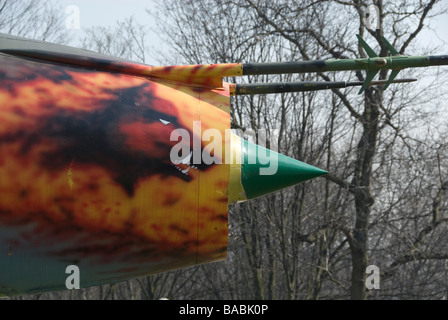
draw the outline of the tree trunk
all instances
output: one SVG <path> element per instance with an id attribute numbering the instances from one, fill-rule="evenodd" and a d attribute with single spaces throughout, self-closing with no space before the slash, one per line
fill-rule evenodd
<path id="1" fill-rule="evenodd" d="M 355 226 L 351 234 L 350 245 L 352 256 L 352 263 L 351 288 L 350 293 L 352 299 L 360 300 L 366 299 L 368 294 L 365 287 L 366 271 L 368 260 L 367 249 L 368 251 L 368 224 L 372 206 L 374 202 L 371 191 L 372 166 L 377 147 L 379 110 L 382 99 L 381 93 L 375 89 L 367 89 L 365 95 L 365 110 L 362 116 L 363 131 L 359 142 L 357 146 L 357 156 L 354 177 L 352 183 L 354 190 L 356 217 Z"/>

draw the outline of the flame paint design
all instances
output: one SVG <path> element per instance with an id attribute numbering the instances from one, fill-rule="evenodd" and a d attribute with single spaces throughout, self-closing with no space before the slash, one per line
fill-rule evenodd
<path id="1" fill-rule="evenodd" d="M 170 162 L 170 150 L 178 142 L 169 140 L 173 129 L 184 128 L 193 134 L 192 121 L 201 121 L 202 129 L 215 128 L 222 132 L 229 127 L 229 99 L 229 90 L 192 87 L 182 83 L 156 82 L 142 77 L 97 71 L 54 64 L 31 61 L 0 54 L 0 293 L 8 295 L 65 289 L 65 268 L 72 263 L 81 269 L 81 286 L 88 286 L 131 278 L 225 258 L 227 243 L 227 200 L 229 167 L 225 165 L 192 165 L 186 161 L 176 165 Z M 223 141 L 223 150 L 229 141 Z"/>

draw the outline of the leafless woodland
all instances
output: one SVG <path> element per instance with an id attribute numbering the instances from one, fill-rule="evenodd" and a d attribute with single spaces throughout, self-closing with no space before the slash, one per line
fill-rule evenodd
<path id="1" fill-rule="evenodd" d="M 358 89 L 335 89 L 323 92 L 266 95 L 232 98 L 232 127 L 245 130 L 265 129 L 275 133 L 280 152 L 328 171 L 328 175 L 243 204 L 232 205 L 229 209 L 229 251 L 225 261 L 145 277 L 124 282 L 77 290 L 20 297 L 15 299 L 211 299 L 435 299 L 448 299 L 448 172 L 447 69 L 435 67 L 402 71 L 401 76 L 419 78 L 417 83 L 390 86 L 385 92 L 381 86 L 368 88 L 364 94 L 358 96 Z M 390 54 L 379 38 L 383 34 L 401 53 L 410 55 L 439 54 L 442 43 L 434 42 L 430 48 L 420 46 L 421 32 L 430 26 L 432 19 L 448 9 L 447 0 L 403 0 L 399 1 L 327 0 L 259 0 L 168 0 L 159 2 L 157 10 L 147 13 L 158 18 L 159 32 L 170 49 L 160 57 L 160 64 L 181 64 L 243 62 L 264 62 L 367 57 L 354 34 L 360 34 L 382 57 Z M 63 24 L 64 14 L 54 1 L 28 1 L 0 0 L 0 31 L 56 42 L 66 42 L 68 33 Z M 144 62 L 149 53 L 147 40 L 152 31 L 131 17 L 112 26 L 88 29 L 79 46 Z M 292 75 L 261 76 L 227 80 L 234 82 L 365 80 L 365 71 Z M 380 29 L 373 32 L 364 26 L 365 7 L 373 3 L 380 9 Z M 366 267 L 375 264 L 380 270 L 380 290 L 366 289 Z M 388 79 L 387 71 L 379 73 L 379 79 Z"/>

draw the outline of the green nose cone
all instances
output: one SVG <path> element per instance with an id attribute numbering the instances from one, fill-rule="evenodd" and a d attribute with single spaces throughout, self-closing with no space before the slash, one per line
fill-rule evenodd
<path id="1" fill-rule="evenodd" d="M 241 181 L 248 199 L 252 199 L 290 186 L 294 185 L 328 173 L 328 172 L 270 150 L 242 139 L 241 150 L 242 150 Z"/>

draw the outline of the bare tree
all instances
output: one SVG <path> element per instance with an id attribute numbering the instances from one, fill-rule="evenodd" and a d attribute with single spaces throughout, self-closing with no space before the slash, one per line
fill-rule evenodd
<path id="1" fill-rule="evenodd" d="M 136 21 L 134 17 L 130 16 L 122 21 L 117 21 L 115 25 L 107 27 L 101 26 L 92 27 L 85 30 L 85 35 L 81 40 L 81 46 L 86 49 L 105 54 L 144 63 L 145 62 L 148 49 L 145 43 L 148 30 L 145 26 Z"/>
<path id="2" fill-rule="evenodd" d="M 69 32 L 65 25 L 65 21 L 66 17 L 63 11 L 59 6 L 57 1 L 33 0 L 0 0 L 0 32 L 40 40 L 64 44 L 70 42 Z"/>
<path id="3" fill-rule="evenodd" d="M 435 71 L 433 81 L 418 85 L 392 86 L 386 91 L 379 87 L 368 88 L 362 96 L 352 89 L 334 90 L 327 92 L 238 97 L 232 99 L 232 127 L 248 134 L 263 128 L 276 133 L 279 152 L 330 171 L 324 179 L 317 179 L 256 200 L 230 207 L 228 258 L 222 262 L 84 290 L 61 297 L 76 299 L 94 298 L 107 299 L 158 299 L 164 297 L 175 299 L 390 299 L 402 298 L 437 299 L 447 297 L 448 199 L 447 164 L 448 124 L 444 119 L 442 106 L 448 95 L 444 86 L 447 77 Z M 437 0 L 389 2 L 373 1 L 380 11 L 378 31 L 367 30 L 364 23 L 367 1 L 336 1 L 169 0 L 159 3 L 158 13 L 160 32 L 171 45 L 173 56 L 167 57 L 167 63 L 187 63 L 259 62 L 324 59 L 361 58 L 367 56 L 353 35 L 357 33 L 367 39 L 382 57 L 390 54 L 379 36 L 385 35 L 401 53 L 418 54 L 425 50 L 417 45 L 420 33 L 431 18 L 443 11 Z M 144 44 L 145 28 L 130 18 L 111 28 L 91 28 L 83 42 L 85 48 L 144 62 L 147 50 Z M 262 76 L 228 80 L 255 82 L 269 81 L 346 80 L 350 78 L 365 79 L 363 71 L 296 75 Z M 381 269 L 381 290 L 366 290 L 366 268 L 371 263 Z M 407 76 L 422 78 L 432 70 L 425 69 L 402 72 Z M 388 73 L 382 70 L 379 79 L 387 79 Z"/>
<path id="4" fill-rule="evenodd" d="M 234 271 L 233 277 L 245 276 L 249 297 L 264 298 L 273 296 L 265 292 L 276 292 L 280 298 L 340 298 L 365 299 L 374 292 L 366 290 L 366 268 L 371 263 L 381 265 L 387 286 L 382 291 L 389 295 L 430 297 L 429 291 L 417 293 L 410 287 L 408 295 L 393 287 L 400 275 L 397 269 L 422 260 L 432 268 L 445 258 L 446 247 L 436 248 L 431 240 L 443 238 L 446 221 L 437 212 L 446 210 L 445 181 L 423 170 L 421 175 L 412 174 L 420 167 L 429 170 L 436 158 L 414 157 L 417 152 L 427 153 L 446 140 L 429 141 L 418 132 L 429 129 L 435 119 L 433 109 L 423 109 L 436 103 L 433 98 L 445 93 L 438 86 L 402 87 L 383 92 L 381 88 L 368 88 L 363 96 L 357 96 L 353 90 L 334 90 L 330 93 L 307 94 L 275 97 L 251 97 L 232 100 L 232 118 L 234 127 L 248 129 L 280 127 L 280 151 L 316 165 L 323 164 L 330 172 L 325 183 L 304 184 L 257 202 L 233 208 L 231 218 L 235 219 L 234 231 L 242 246 L 232 256 L 232 260 L 245 259 L 246 263 Z M 419 48 L 413 44 L 429 19 L 440 12 L 435 1 L 403 1 L 399 4 L 374 1 L 380 12 L 378 31 L 369 31 L 364 24 L 367 1 L 227 1 L 167 1 L 160 5 L 160 16 L 169 21 L 162 25 L 162 30 L 171 40 L 174 50 L 188 63 L 330 59 L 367 57 L 353 36 L 356 32 L 377 44 L 381 57 L 390 54 L 380 38 L 384 33 L 402 54 L 411 49 L 417 55 Z M 354 76 L 361 80 L 365 79 L 363 72 L 333 74 L 316 74 L 323 81 Z M 414 204 L 421 206 L 425 203 L 430 204 L 411 216 L 406 214 Z M 432 280 L 441 279 L 441 272 L 427 274 Z M 407 234 L 408 242 L 399 245 L 396 241 Z M 379 74 L 380 79 L 387 79 L 387 71 Z M 402 279 L 412 282 L 412 273 Z M 408 75 L 421 74 L 417 71 L 409 71 Z M 431 186 L 430 182 L 439 180 L 438 184 Z M 267 80 L 267 77 L 247 81 Z M 406 152 L 400 158 L 396 152 Z M 299 274 L 304 269 L 307 276 Z"/>

